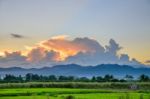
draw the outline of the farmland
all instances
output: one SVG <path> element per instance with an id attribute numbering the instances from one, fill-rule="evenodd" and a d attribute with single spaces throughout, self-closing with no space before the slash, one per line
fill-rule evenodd
<path id="1" fill-rule="evenodd" d="M 43 82 L 45 83 L 39 82 L 32 82 L 28 83 L 8 83 L 0 84 L 0 99 L 42 99 L 150 99 L 150 96 L 149 83 L 137 83 L 140 87 L 140 89 L 136 90 L 131 90 L 126 87 L 130 84 L 126 83 L 109 83 L 111 82 L 105 83 L 92 83 L 84 82 L 86 83 L 76 82 Z M 52 89 L 52 85 L 53 83 L 53 87 Z M 117 86 L 119 87 L 114 87 Z"/>
<path id="2" fill-rule="evenodd" d="M 10 98 L 17 99 L 50 99 L 63 99 L 68 96 L 73 96 L 74 98 L 81 99 L 113 99 L 119 99 L 119 98 L 123 99 L 129 97 L 128 99 L 139 99 L 140 96 L 144 98 L 145 99 L 149 99 L 150 97 L 150 96 L 149 92 L 131 91 L 127 90 L 123 90 L 119 91 L 120 90 L 116 90 L 106 89 L 108 90 L 100 89 L 79 89 L 61 88 L 18 88 L 14 89 L 2 89 L 0 90 L 0 94 L 1 98 L 0 99 L 12 99 Z"/>

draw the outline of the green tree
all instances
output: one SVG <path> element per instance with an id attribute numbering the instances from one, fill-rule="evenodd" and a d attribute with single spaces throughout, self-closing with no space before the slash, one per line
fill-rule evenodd
<path id="1" fill-rule="evenodd" d="M 127 82 L 133 81 L 134 77 L 131 75 L 126 75 L 125 77 L 126 81 L 129 81 Z"/>
<path id="2" fill-rule="evenodd" d="M 20 78 L 13 75 L 7 74 L 6 74 L 3 80 L 6 82 L 19 82 L 20 79 L 18 79 Z"/>
<path id="3" fill-rule="evenodd" d="M 96 77 L 94 75 L 91 80 L 93 82 L 97 81 L 96 80 Z"/>
<path id="4" fill-rule="evenodd" d="M 49 81 L 57 81 L 57 79 L 55 75 L 50 75 L 48 78 Z"/>
<path id="5" fill-rule="evenodd" d="M 113 80 L 114 79 L 113 75 L 110 75 L 108 74 L 104 76 L 104 81 L 109 82 Z"/>
<path id="6" fill-rule="evenodd" d="M 82 77 L 78 79 L 80 80 L 79 81 L 85 82 L 89 82 L 90 80 L 86 77 Z"/>
<path id="7" fill-rule="evenodd" d="M 101 76 L 97 76 L 99 77 L 96 77 L 96 81 L 99 82 L 104 82 L 104 80 Z"/>
<path id="8" fill-rule="evenodd" d="M 33 74 L 32 73 L 28 73 L 28 75 L 27 73 L 25 77 L 26 81 L 32 81 L 32 78 Z"/>
<path id="9" fill-rule="evenodd" d="M 146 75 L 142 74 L 139 78 L 139 81 L 144 82 L 146 82 L 150 80 L 150 78 Z"/>

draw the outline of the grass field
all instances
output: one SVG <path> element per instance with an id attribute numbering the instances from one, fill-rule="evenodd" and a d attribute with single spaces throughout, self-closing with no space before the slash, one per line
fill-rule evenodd
<path id="1" fill-rule="evenodd" d="M 121 83 L 107 82 L 103 83 L 89 82 L 31 82 L 27 83 L 1 83 L 0 86 L 0 99 L 150 99 L 150 83 L 146 83 L 140 82 L 134 84 L 137 84 L 139 87 L 139 89 L 135 90 L 130 90 L 129 87 L 131 83 Z"/>
<path id="2" fill-rule="evenodd" d="M 107 94 L 109 93 L 105 94 L 107 93 L 103 93 L 101 94 L 73 94 L 72 96 L 76 99 L 149 99 L 149 95 L 145 94 L 144 93 L 143 98 L 140 98 L 140 94 L 135 93 L 133 94 L 129 94 L 129 96 L 126 96 L 126 94 L 115 93 L 111 93 Z M 69 96 L 69 93 L 68 95 L 64 95 L 52 96 L 47 96 L 49 95 L 45 96 L 40 95 L 42 96 L 34 96 L 36 95 L 32 96 L 22 96 L 8 97 L 1 97 L 0 99 L 66 99 L 67 96 Z"/>
<path id="3" fill-rule="evenodd" d="M 149 91 L 145 91 L 147 92 L 136 90 L 138 91 L 124 90 L 119 90 L 106 89 L 108 90 L 102 89 L 80 89 L 62 88 L 15 88 L 11 89 L 0 89 L 0 99 L 71 99 L 75 98 L 76 99 L 150 99 L 150 95 Z M 72 96 L 73 98 L 66 98 L 69 96 Z"/>

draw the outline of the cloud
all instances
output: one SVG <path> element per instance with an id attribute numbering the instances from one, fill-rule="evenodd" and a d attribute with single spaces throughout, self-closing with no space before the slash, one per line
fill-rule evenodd
<path id="1" fill-rule="evenodd" d="M 150 64 L 150 60 L 148 60 L 146 61 L 144 62 Z"/>
<path id="2" fill-rule="evenodd" d="M 59 56 L 60 58 L 59 53 L 56 52 L 51 50 L 49 51 L 41 47 L 37 47 L 32 49 L 31 50 L 28 54 L 27 57 L 27 61 L 32 62 L 36 62 L 43 61 L 48 62 L 55 61 L 59 61 Z"/>
<path id="3" fill-rule="evenodd" d="M 102 47 L 100 44 L 92 45 L 93 49 L 94 47 L 95 49 L 94 53 L 85 52 L 87 53 L 85 53 L 81 52 L 73 56 L 70 56 L 66 59 L 67 63 L 76 63 L 84 65 L 90 65 L 105 64 L 114 64 L 127 65 L 131 65 L 136 67 L 138 66 L 142 66 L 142 64 L 135 59 L 132 59 L 130 60 L 128 55 L 126 54 L 121 54 L 119 58 L 119 55 L 117 53 L 123 48 L 121 47 L 120 46 L 120 45 L 116 43 L 116 41 L 112 39 L 110 39 L 109 44 L 110 45 L 106 45 L 105 47 Z M 95 41 L 93 42 L 97 43 L 99 42 Z M 100 49 L 101 47 L 101 51 Z"/>
<path id="4" fill-rule="evenodd" d="M 60 39 L 63 40 L 68 38 L 70 36 L 66 35 L 57 35 L 59 36 L 54 36 L 50 38 L 53 39 L 58 39 L 56 40 Z"/>
<path id="5" fill-rule="evenodd" d="M 45 54 L 45 49 L 40 47 L 36 47 L 38 48 L 34 48 L 28 53 L 27 58 L 27 60 L 31 62 L 39 62 L 40 61 L 44 58 Z"/>
<path id="6" fill-rule="evenodd" d="M 119 63 L 133 66 L 137 67 L 138 66 L 143 66 L 143 64 L 135 59 L 136 58 L 132 58 L 130 61 L 130 57 L 126 54 L 121 54 L 120 58 L 119 59 Z"/>
<path id="7" fill-rule="evenodd" d="M 119 60 L 119 56 L 118 58 L 117 53 L 121 48 L 112 38 L 109 42 L 109 45 L 105 47 L 101 46 L 97 41 L 94 40 L 93 39 L 91 44 L 91 39 L 88 39 L 88 42 L 86 41 L 84 41 L 88 43 L 86 43 L 88 46 L 92 46 L 90 48 L 94 49 L 94 52 L 93 50 L 89 50 L 92 52 L 84 52 L 86 53 L 81 52 L 76 55 L 68 57 L 67 60 L 67 62 L 72 63 L 78 63 L 84 65 L 94 65 L 101 64 L 110 63 L 114 64 L 118 62 Z M 83 40 L 85 39 L 80 38 L 83 43 L 82 39 Z M 80 39 L 79 41 L 78 44 L 80 41 Z"/>
<path id="8" fill-rule="evenodd" d="M 68 64 L 73 63 L 83 65 L 89 65 L 108 64 L 116 64 L 137 66 L 141 66 L 142 64 L 135 59 L 130 59 L 129 55 L 127 54 L 118 54 L 118 53 L 122 48 L 115 40 L 111 39 L 110 40 L 108 45 L 104 46 L 103 47 L 100 43 L 93 39 L 91 39 L 87 37 L 82 38 L 68 39 L 68 36 L 56 36 L 58 37 L 53 37 L 48 40 L 42 41 L 32 47 L 28 47 L 28 50 L 27 55 L 22 55 L 22 53 L 20 51 L 16 52 L 5 52 L 5 57 L 0 57 L 0 67 L 3 66 L 7 66 L 5 67 L 12 66 L 21 66 L 25 67 L 29 66 L 32 67 L 36 66 L 37 67 L 50 66 L 60 64 Z"/>
<path id="9" fill-rule="evenodd" d="M 50 39 L 46 41 L 41 42 L 40 45 L 41 46 L 46 49 L 48 50 L 52 50 L 57 52 L 60 53 L 60 58 L 61 60 L 65 60 L 67 57 L 76 55 L 77 53 L 82 52 L 84 53 L 87 52 L 91 53 L 99 51 L 99 52 L 104 51 L 104 48 L 100 45 L 99 44 L 99 43 L 92 39 L 86 38 L 75 38 L 74 40 L 62 39 L 52 39 L 54 38 Z"/>
<path id="10" fill-rule="evenodd" d="M 10 35 L 14 38 L 19 38 L 17 39 L 25 38 L 25 36 L 19 34 L 11 33 Z"/>
<path id="11" fill-rule="evenodd" d="M 0 59 L 0 67 L 11 67 L 15 66 L 13 67 L 20 66 L 21 66 L 21 64 L 27 63 L 26 59 L 27 57 L 26 56 L 22 56 L 20 51 L 12 52 L 7 52 L 7 51 L 3 54 L 5 54 L 5 56 L 1 56 Z"/>
<path id="12" fill-rule="evenodd" d="M 4 56 L 4 53 L 2 52 L 0 52 L 0 56 Z"/>
<path id="13" fill-rule="evenodd" d="M 121 54 L 120 59 L 121 62 L 125 62 L 126 63 L 124 64 L 129 63 L 129 56 L 126 54 Z"/>
<path id="14" fill-rule="evenodd" d="M 110 54 L 116 55 L 117 53 L 122 47 L 119 47 L 121 46 L 114 41 L 116 40 L 110 39 L 108 47 L 106 44 L 106 51 Z"/>

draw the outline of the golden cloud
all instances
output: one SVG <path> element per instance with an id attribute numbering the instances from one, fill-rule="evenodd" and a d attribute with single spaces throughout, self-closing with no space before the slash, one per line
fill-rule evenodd
<path id="1" fill-rule="evenodd" d="M 22 52 L 18 51 L 14 52 L 5 52 L 3 57 L 2 55 L 0 60 L 1 64 L 4 63 L 6 64 L 7 62 L 11 64 L 11 62 L 15 62 L 12 64 L 19 63 L 27 64 L 38 63 L 49 63 L 53 64 L 62 63 L 72 63 L 92 65 L 93 64 L 110 63 L 119 63 L 135 65 L 136 64 L 141 65 L 138 61 L 134 60 L 130 60 L 128 55 L 125 55 L 121 54 L 121 57 L 118 57 L 117 52 L 121 49 L 120 45 L 115 42 L 116 41 L 112 39 L 109 41 L 109 45 L 104 47 L 98 42 L 96 40 L 85 37 L 86 38 L 81 38 L 69 39 L 68 36 L 64 35 L 60 35 L 62 36 L 57 36 L 53 37 L 48 40 L 45 40 L 40 42 L 34 46 L 30 47 L 26 46 L 25 45 L 26 51 Z M 0 54 L 1 56 L 3 53 Z M 5 59 L 5 63 L 4 61 Z"/>
<path id="2" fill-rule="evenodd" d="M 67 57 L 76 55 L 77 54 L 80 52 L 84 53 L 88 52 L 89 53 L 93 53 L 97 51 L 97 50 L 101 50 L 104 51 L 104 48 L 100 46 L 98 42 L 92 39 L 86 38 L 77 38 L 73 40 L 68 39 L 68 36 L 64 35 L 60 35 L 62 36 L 57 36 L 53 37 L 48 40 L 42 41 L 35 46 L 34 47 L 30 47 L 26 46 L 27 49 L 29 50 L 27 56 L 28 57 L 27 60 L 30 61 L 39 61 L 46 57 L 46 52 L 52 52 L 52 51 L 56 53 L 54 54 L 58 53 L 56 54 L 58 55 L 53 55 L 53 57 L 56 57 L 52 59 L 55 61 L 64 61 Z M 98 49 L 97 47 L 98 45 Z"/>

